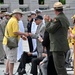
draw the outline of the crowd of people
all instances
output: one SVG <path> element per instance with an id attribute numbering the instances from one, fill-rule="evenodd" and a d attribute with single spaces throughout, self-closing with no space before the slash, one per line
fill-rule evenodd
<path id="1" fill-rule="evenodd" d="M 53 20 L 49 15 L 46 15 L 42 16 L 42 11 L 38 9 L 34 10 L 36 11 L 31 11 L 27 16 L 27 22 L 28 20 L 27 29 L 25 32 L 23 22 L 21 19 L 23 15 L 23 13 L 20 9 L 16 9 L 11 13 L 5 12 L 1 12 L 0 15 L 0 39 L 0 58 L 1 62 L 5 57 L 6 59 L 5 65 L 6 67 L 5 74 L 3 75 L 14 75 L 13 72 L 14 67 L 14 63 L 16 63 L 16 61 L 20 62 L 20 63 L 17 70 L 18 74 L 18 75 L 22 75 L 26 74 L 26 64 L 31 62 L 31 69 L 30 74 L 34 75 L 38 75 L 38 70 L 39 68 L 39 75 L 68 75 L 66 69 L 66 65 L 72 65 L 73 68 L 74 60 L 74 52 L 73 52 L 75 37 L 75 25 L 72 29 L 70 26 L 69 20 L 68 19 L 63 12 L 63 6 L 61 2 L 56 2 L 53 7 L 56 17 L 55 16 Z M 17 38 L 18 42 L 18 47 L 10 47 L 8 45 L 8 39 L 9 37 L 13 37 Z M 22 42 L 22 40 L 28 40 L 29 48 L 29 52 L 27 52 L 23 51 Z M 73 20 L 73 24 L 75 24 L 75 14 L 72 18 Z M 12 42 L 15 42 L 16 44 L 16 40 Z M 10 45 L 12 46 L 14 44 Z M 38 65 L 38 68 L 37 67 Z"/>

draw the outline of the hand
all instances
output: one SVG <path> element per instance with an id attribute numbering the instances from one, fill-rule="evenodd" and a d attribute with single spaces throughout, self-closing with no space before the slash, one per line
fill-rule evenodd
<path id="1" fill-rule="evenodd" d="M 32 33 L 28 33 L 30 37 L 31 35 L 32 37 Z"/>
<path id="2" fill-rule="evenodd" d="M 26 36 L 29 36 L 28 32 L 26 32 L 25 31 L 24 36 L 28 37 Z"/>
<path id="3" fill-rule="evenodd" d="M 40 65 L 44 64 L 42 63 L 44 62 L 40 62 Z"/>
<path id="4" fill-rule="evenodd" d="M 30 52 L 28 52 L 28 56 L 31 56 L 33 54 Z"/>
<path id="5" fill-rule="evenodd" d="M 23 40 L 27 40 L 27 36 L 26 38 L 23 34 L 22 38 Z"/>
<path id="6" fill-rule="evenodd" d="M 71 31 L 69 28 L 68 33 L 72 33 L 72 29 Z"/>
<path id="7" fill-rule="evenodd" d="M 71 32 L 70 35 L 72 38 L 75 38 L 75 34 L 74 36 Z"/>
<path id="8" fill-rule="evenodd" d="M 42 56 L 45 57 L 48 55 L 46 53 L 42 53 Z"/>
<path id="9" fill-rule="evenodd" d="M 48 22 L 50 22 L 52 20 L 48 15 L 44 15 L 44 20 Z"/>
<path id="10" fill-rule="evenodd" d="M 73 39 L 75 39 L 75 35 L 73 35 Z"/>
<path id="11" fill-rule="evenodd" d="M 42 37 L 39 36 L 38 40 L 41 42 L 43 42 L 43 41 Z"/>

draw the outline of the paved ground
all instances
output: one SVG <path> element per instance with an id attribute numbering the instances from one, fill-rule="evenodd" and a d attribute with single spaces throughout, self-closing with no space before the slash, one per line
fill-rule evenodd
<path id="1" fill-rule="evenodd" d="M 4 75 L 5 67 L 5 65 L 4 64 L 0 64 L 0 75 Z M 27 40 L 25 43 L 23 40 L 23 47 L 24 51 L 28 51 L 29 50 L 28 46 L 27 42 L 28 44 Z M 68 71 L 66 72 L 70 75 L 74 75 L 74 71 L 69 68 L 66 69 L 70 71 Z M 28 75 L 31 75 L 29 73 L 30 67 L 27 63 L 26 68 L 26 69 L 28 73 Z M 15 73 L 18 67 L 19 63 L 18 62 L 15 64 L 14 73 Z M 17 75 L 17 74 L 16 73 L 16 75 Z"/>
<path id="2" fill-rule="evenodd" d="M 4 75 L 5 65 L 0 65 L 0 75 Z M 30 67 L 28 63 L 26 66 L 26 68 L 27 74 L 30 75 L 29 70 L 30 72 Z M 18 67 L 19 63 L 17 63 L 15 64 L 14 73 L 16 73 L 15 75 L 19 75 L 17 74 L 16 71 Z M 72 71 L 69 69 L 71 71 L 67 71 L 67 73 L 70 75 L 74 75 L 73 71 Z"/>

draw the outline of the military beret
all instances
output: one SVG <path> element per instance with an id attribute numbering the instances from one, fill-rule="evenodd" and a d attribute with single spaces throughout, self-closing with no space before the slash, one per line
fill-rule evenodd
<path id="1" fill-rule="evenodd" d="M 39 15 L 35 18 L 35 21 L 39 19 L 42 20 L 43 20 L 43 17 Z"/>
<path id="2" fill-rule="evenodd" d="M 56 9 L 62 9 L 63 8 L 63 4 L 60 2 L 56 2 L 53 7 Z"/>

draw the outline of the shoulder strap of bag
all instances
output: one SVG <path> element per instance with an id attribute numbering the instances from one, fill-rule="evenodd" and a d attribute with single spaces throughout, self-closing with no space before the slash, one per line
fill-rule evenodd
<path id="1" fill-rule="evenodd" d="M 9 36 L 8 29 L 6 27 L 7 34 L 9 38 Z"/>

